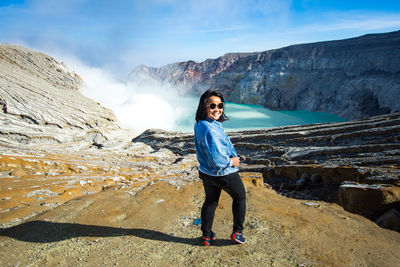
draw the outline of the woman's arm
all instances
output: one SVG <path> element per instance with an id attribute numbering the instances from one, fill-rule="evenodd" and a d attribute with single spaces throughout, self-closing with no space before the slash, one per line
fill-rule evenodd
<path id="1" fill-rule="evenodd" d="M 238 164 L 238 158 L 234 157 L 230 158 L 227 154 L 226 147 L 221 141 L 218 137 L 214 136 L 211 132 L 207 132 L 205 137 L 204 148 L 207 158 L 211 165 L 215 167 L 216 169 L 221 170 L 225 169 L 229 167 L 234 166 L 233 164 Z"/>

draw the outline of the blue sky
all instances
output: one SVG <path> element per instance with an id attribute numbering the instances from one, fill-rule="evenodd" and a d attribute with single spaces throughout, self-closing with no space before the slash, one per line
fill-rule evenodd
<path id="1" fill-rule="evenodd" d="M 208 58 L 215 58 L 229 52 L 246 52 L 263 51 L 295 44 L 348 38 L 370 33 L 376 33 L 400 30 L 400 1 L 352 0 L 201 0 L 194 1 L 186 0 L 52 0 L 0 0 L 0 42 L 20 44 L 53 55 L 68 55 L 73 56 L 90 66 L 109 68 L 115 72 L 125 73 L 140 64 L 159 66 L 179 61 L 192 60 L 200 62 Z"/>

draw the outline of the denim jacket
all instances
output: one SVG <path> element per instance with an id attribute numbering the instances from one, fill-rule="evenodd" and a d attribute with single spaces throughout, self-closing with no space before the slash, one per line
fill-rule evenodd
<path id="1" fill-rule="evenodd" d="M 221 176 L 236 172 L 240 169 L 233 167 L 231 157 L 237 157 L 236 152 L 229 138 L 225 133 L 220 122 L 208 118 L 205 120 L 200 120 L 194 125 L 195 144 L 197 157 L 199 164 L 199 171 L 212 176 Z"/>

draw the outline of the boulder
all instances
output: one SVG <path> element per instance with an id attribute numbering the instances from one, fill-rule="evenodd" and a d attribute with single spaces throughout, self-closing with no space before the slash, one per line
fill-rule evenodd
<path id="1" fill-rule="evenodd" d="M 360 184 L 353 182 L 345 182 L 340 185 L 339 192 L 338 201 L 340 205 L 350 212 L 357 213 L 369 218 L 375 218 L 379 214 L 391 207 L 400 203 L 400 188 L 386 184 L 375 184 L 371 185 L 365 184 Z"/>

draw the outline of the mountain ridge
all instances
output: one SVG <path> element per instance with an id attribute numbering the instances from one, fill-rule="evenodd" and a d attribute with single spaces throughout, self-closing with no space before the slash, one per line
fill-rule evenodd
<path id="1" fill-rule="evenodd" d="M 400 110 L 400 104 L 394 100 L 400 97 L 400 30 L 391 33 L 370 34 L 342 40 L 336 40 L 293 45 L 261 52 L 239 53 L 228 53 L 215 59 L 208 59 L 200 63 L 189 61 L 173 63 L 157 68 L 142 65 L 135 68 L 130 74 L 130 79 L 134 81 L 141 81 L 149 78 L 181 88 L 184 92 L 197 96 L 207 89 L 217 89 L 224 93 L 228 101 L 249 104 L 258 104 L 273 110 L 292 110 L 301 109 L 331 113 L 349 119 L 357 119 L 396 112 Z"/>

